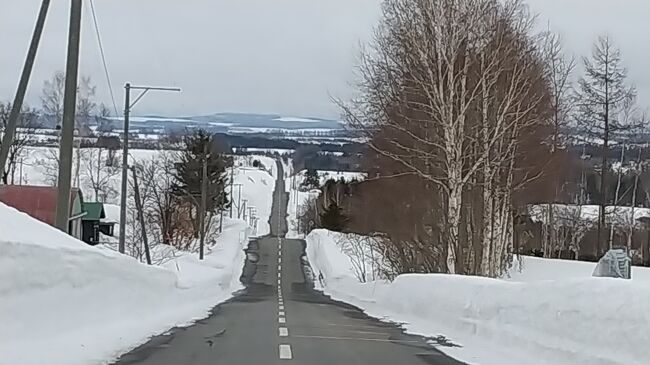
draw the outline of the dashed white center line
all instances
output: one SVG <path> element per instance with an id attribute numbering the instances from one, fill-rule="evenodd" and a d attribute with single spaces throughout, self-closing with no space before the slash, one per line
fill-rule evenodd
<path id="1" fill-rule="evenodd" d="M 279 306 L 279 310 L 282 310 L 283 312 L 284 308 L 284 305 L 280 304 Z"/>
<path id="2" fill-rule="evenodd" d="M 279 358 L 283 360 L 291 360 L 292 358 L 292 353 L 290 345 L 286 344 L 280 344 L 279 347 Z"/>
<path id="3" fill-rule="evenodd" d="M 284 327 L 280 327 L 279 330 L 279 337 L 288 337 L 288 328 Z"/>
<path id="4" fill-rule="evenodd" d="M 281 267 L 282 268 L 280 264 L 278 266 L 278 270 L 281 271 Z"/>
<path id="5" fill-rule="evenodd" d="M 281 285 L 281 279 L 278 279 L 278 285 Z"/>
<path id="6" fill-rule="evenodd" d="M 279 314 L 279 316 L 283 317 L 284 315 L 285 317 L 285 312 L 284 311 L 280 311 Z"/>
<path id="7" fill-rule="evenodd" d="M 282 277 L 281 276 L 281 272 L 278 272 L 278 278 Z"/>
<path id="8" fill-rule="evenodd" d="M 281 316 L 278 320 L 278 324 L 279 323 L 283 324 L 286 323 L 286 318 L 282 317 Z"/>

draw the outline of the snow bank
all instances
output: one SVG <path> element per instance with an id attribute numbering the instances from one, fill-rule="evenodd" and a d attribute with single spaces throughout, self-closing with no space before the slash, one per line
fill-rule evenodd
<path id="1" fill-rule="evenodd" d="M 520 282 L 527 282 L 549 280 L 561 280 L 587 278 L 591 277 L 596 267 L 597 263 L 593 262 L 573 261 L 569 260 L 549 259 L 525 256 L 520 256 L 514 260 L 514 265 L 504 277 L 505 280 Z M 641 281 L 650 285 L 650 269 L 642 267 L 632 267 L 632 279 Z"/>
<path id="2" fill-rule="evenodd" d="M 307 255 L 324 291 L 335 299 L 345 301 L 358 306 L 373 316 L 405 324 L 405 328 L 410 332 L 434 337 L 443 336 L 460 347 L 439 347 L 442 351 L 469 363 L 485 365 L 497 364 L 636 365 L 645 364 L 650 356 L 650 280 L 646 272 L 629 281 L 591 277 L 591 272 L 584 267 L 562 270 L 575 273 L 569 277 L 564 275 L 551 279 L 538 280 L 542 266 L 548 266 L 544 271 L 552 271 L 558 263 L 553 261 L 543 264 L 533 260 L 528 267 L 536 267 L 529 276 L 521 275 L 519 281 L 447 275 L 401 275 L 392 283 L 380 281 L 362 284 L 356 280 L 350 258 L 343 253 L 337 244 L 342 238 L 340 234 L 318 229 L 307 236 Z"/>
<path id="3" fill-rule="evenodd" d="M 247 225 L 241 221 L 229 221 L 223 234 L 203 262 L 188 254 L 181 255 L 163 267 L 146 266 L 128 257 L 103 249 L 91 247 L 51 227 L 0 203 L 0 341 L 0 364 L 17 364 L 26 365 L 57 364 L 75 365 L 105 363 L 145 341 L 151 336 L 164 332 L 175 326 L 188 325 L 194 320 L 206 317 L 214 305 L 231 297 L 233 292 L 241 288 L 238 278 L 244 263 L 244 247 L 247 243 Z"/>

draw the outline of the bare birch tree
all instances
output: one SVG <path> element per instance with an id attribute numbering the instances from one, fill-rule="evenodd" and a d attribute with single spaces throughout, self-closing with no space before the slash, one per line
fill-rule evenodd
<path id="1" fill-rule="evenodd" d="M 391 176 L 415 175 L 430 187 L 441 210 L 431 226 L 441 234 L 426 244 L 442 248 L 444 260 L 439 263 L 440 270 L 452 273 L 471 273 L 474 267 L 484 275 L 497 276 L 509 265 L 512 254 L 513 237 L 512 192 L 532 177 L 518 164 L 522 142 L 535 131 L 536 126 L 547 122 L 550 97 L 543 58 L 530 34 L 532 21 L 524 6 L 518 0 L 504 4 L 495 0 L 389 0 L 384 3 L 384 19 L 376 32 L 373 47 L 365 53 L 360 69 L 362 96 L 345 109 L 348 121 L 369 135 L 371 150 L 401 166 L 399 171 Z M 474 234 L 475 229 L 460 230 L 469 219 L 464 195 L 480 194 L 483 208 L 473 226 L 481 233 Z M 473 242 L 475 235 L 481 242 Z"/>
<path id="2" fill-rule="evenodd" d="M 572 90 L 571 77 L 576 65 L 575 57 L 567 58 L 564 54 L 561 37 L 549 30 L 544 35 L 542 43 L 546 66 L 547 78 L 551 87 L 551 107 L 552 111 L 551 120 L 552 130 L 550 144 L 552 154 L 567 147 L 565 135 L 574 105 L 574 99 L 570 93 Z M 554 200 L 548 204 L 548 225 L 544 225 L 547 233 L 542 237 L 545 257 L 550 257 L 550 251 L 558 245 L 557 235 L 554 216 L 554 204 L 558 201 L 559 190 L 562 183 L 558 178 L 554 183 Z"/>
<path id="3" fill-rule="evenodd" d="M 65 75 L 61 70 L 54 73 L 51 79 L 44 82 L 41 98 L 42 108 L 45 118 L 53 118 L 54 124 L 61 127 L 63 114 L 63 103 L 65 84 Z"/>

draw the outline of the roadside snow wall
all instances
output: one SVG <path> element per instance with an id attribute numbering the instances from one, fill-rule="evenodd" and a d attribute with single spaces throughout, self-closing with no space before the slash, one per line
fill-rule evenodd
<path id="1" fill-rule="evenodd" d="M 107 250 L 91 247 L 51 227 L 0 203 L 0 364 L 40 365 L 44 364 L 63 365 L 103 364 L 144 342 L 151 336 L 164 332 L 175 326 L 188 325 L 194 320 L 206 317 L 213 306 L 230 297 L 232 292 L 241 288 L 238 278 L 244 262 L 243 246 L 247 241 L 245 222 L 234 221 L 225 234 L 226 242 L 219 240 L 220 245 L 207 255 L 205 261 L 200 262 L 193 256 L 181 256 L 164 267 L 146 266 L 131 258 Z"/>
<path id="2" fill-rule="evenodd" d="M 438 347 L 444 352 L 465 362 L 484 365 L 522 364 L 601 365 L 646 365 L 650 358 L 650 281 L 644 274 L 633 280 L 591 278 L 591 271 L 585 270 L 586 276 L 565 279 L 516 281 L 452 275 L 401 275 L 392 283 L 381 281 L 362 284 L 356 278 L 349 257 L 341 252 L 337 244 L 342 238 L 341 234 L 317 229 L 307 236 L 307 254 L 313 270 L 324 292 L 335 299 L 351 303 L 365 310 L 369 315 L 404 324 L 408 332 L 434 337 L 441 336 L 460 347 Z M 540 262 L 534 260 L 534 265 L 539 272 Z M 545 270 L 554 271 L 552 263 Z"/>

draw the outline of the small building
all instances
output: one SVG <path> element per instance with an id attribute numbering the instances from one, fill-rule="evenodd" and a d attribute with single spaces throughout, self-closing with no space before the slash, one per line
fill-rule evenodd
<path id="1" fill-rule="evenodd" d="M 88 202 L 83 204 L 83 207 L 86 214 L 82 219 L 83 227 L 83 235 L 82 240 L 87 243 L 94 246 L 100 243 L 100 233 L 109 236 L 113 236 L 114 232 L 114 224 L 116 223 L 103 221 L 106 217 L 103 203 L 99 202 Z"/>
<path id="2" fill-rule="evenodd" d="M 4 185 L 0 187 L 0 202 L 27 214 L 36 219 L 53 226 L 55 225 L 56 215 L 57 195 L 58 191 L 56 187 L 51 187 L 18 185 Z M 83 208 L 83 196 L 80 189 L 72 188 L 70 195 L 70 207 L 68 227 L 67 233 L 76 238 L 81 240 L 83 235 L 83 230 L 82 219 L 86 214 Z"/>

